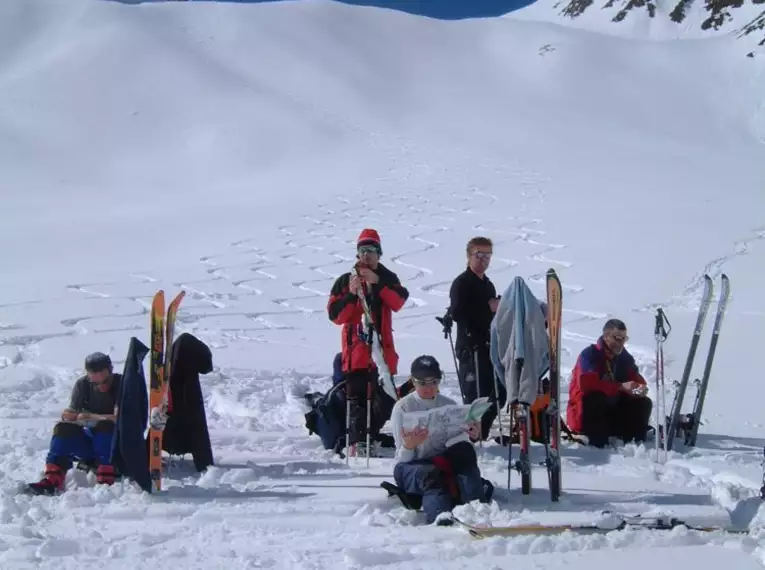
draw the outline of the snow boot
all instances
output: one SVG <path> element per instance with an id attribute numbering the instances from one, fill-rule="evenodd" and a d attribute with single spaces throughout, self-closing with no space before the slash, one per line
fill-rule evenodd
<path id="1" fill-rule="evenodd" d="M 29 493 L 39 495 L 54 495 L 64 491 L 65 479 L 65 471 L 59 465 L 53 464 L 46 464 L 44 476 L 39 482 L 29 484 L 27 489 Z"/>
<path id="2" fill-rule="evenodd" d="M 434 523 L 437 526 L 452 526 L 455 522 L 453 514 L 450 512 L 443 512 L 436 516 Z"/>
<path id="3" fill-rule="evenodd" d="M 387 481 L 384 481 L 379 485 L 388 492 L 388 497 L 394 496 L 398 498 L 406 509 L 418 511 L 422 508 L 422 496 L 409 494 L 396 485 Z"/>

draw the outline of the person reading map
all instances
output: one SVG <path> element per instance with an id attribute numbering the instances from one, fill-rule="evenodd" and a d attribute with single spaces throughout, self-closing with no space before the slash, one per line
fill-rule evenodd
<path id="1" fill-rule="evenodd" d="M 468 405 L 457 405 L 455 401 L 439 393 L 439 386 L 443 376 L 438 362 L 433 356 L 423 355 L 415 359 L 411 365 L 410 376 L 415 390 L 399 400 L 393 408 L 391 422 L 396 446 L 394 476 L 397 487 L 407 495 L 421 497 L 421 504 L 429 524 L 448 525 L 454 523 L 449 514 L 456 505 L 473 501 L 489 502 L 492 488 L 481 476 L 473 443 L 481 437 L 481 416 L 491 405 L 485 397 Z"/>

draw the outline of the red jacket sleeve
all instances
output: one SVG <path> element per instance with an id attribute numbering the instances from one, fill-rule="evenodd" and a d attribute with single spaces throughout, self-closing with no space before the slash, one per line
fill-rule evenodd
<path id="1" fill-rule="evenodd" d="M 392 311 L 397 312 L 404 306 L 408 297 L 408 291 L 400 285 L 395 285 L 393 286 L 386 286 L 381 289 L 380 294 L 380 298 L 385 305 L 389 307 Z"/>
<path id="2" fill-rule="evenodd" d="M 601 392 L 609 396 L 615 396 L 619 394 L 621 384 L 611 381 L 601 379 L 601 372 L 597 356 L 593 353 L 584 352 L 581 356 L 577 365 L 579 376 L 579 384 L 582 394 L 596 391 Z"/>
<path id="3" fill-rule="evenodd" d="M 379 296 L 384 305 L 385 305 L 393 311 L 398 312 L 405 304 L 409 296 L 408 290 L 402 286 L 397 276 L 391 273 L 390 275 L 385 275 L 381 276 Z"/>
<path id="4" fill-rule="evenodd" d="M 327 306 L 328 315 L 330 320 L 336 324 L 343 324 L 355 322 L 361 318 L 363 311 L 359 298 L 350 292 L 349 288 L 350 274 L 343 274 L 335 282 L 332 288 Z"/>

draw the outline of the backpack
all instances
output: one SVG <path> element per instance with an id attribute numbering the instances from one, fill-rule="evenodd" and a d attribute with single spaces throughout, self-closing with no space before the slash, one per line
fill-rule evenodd
<path id="1" fill-rule="evenodd" d="M 551 402 L 549 378 L 544 378 L 541 382 L 542 391 L 531 405 L 529 409 L 530 415 L 531 432 L 530 437 L 531 441 L 547 445 L 550 441 L 548 430 L 549 426 L 547 422 L 547 410 Z M 561 416 L 560 420 L 561 438 L 577 443 L 584 444 L 584 441 L 577 437 L 570 430 Z M 512 440 L 515 444 L 520 441 L 519 424 L 515 421 L 513 424 Z"/>

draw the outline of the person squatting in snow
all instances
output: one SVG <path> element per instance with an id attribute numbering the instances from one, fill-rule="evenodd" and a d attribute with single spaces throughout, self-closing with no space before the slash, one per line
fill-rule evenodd
<path id="1" fill-rule="evenodd" d="M 422 497 L 422 506 L 428 523 L 448 524 L 452 521 L 447 517 L 439 516 L 452 510 L 455 505 L 474 501 L 489 502 L 491 492 L 486 489 L 477 462 L 477 458 L 473 443 L 480 438 L 480 421 L 468 424 L 465 432 L 445 442 L 445 447 L 436 447 L 430 438 L 427 428 L 416 428 L 410 431 L 404 429 L 404 413 L 424 411 L 443 406 L 457 404 L 453 400 L 439 393 L 439 385 L 443 376 L 438 362 L 433 356 L 423 355 L 412 361 L 410 379 L 416 389 L 402 398 L 394 406 L 391 417 L 392 430 L 396 444 L 394 476 L 395 483 L 405 494 Z"/>
<path id="2" fill-rule="evenodd" d="M 493 252 L 493 243 L 489 238 L 475 237 L 468 241 L 466 248 L 467 264 L 465 271 L 455 278 L 450 289 L 450 302 L 449 313 L 453 321 L 457 323 L 457 337 L 455 343 L 455 350 L 458 362 L 459 381 L 464 404 L 469 404 L 479 397 L 488 397 L 493 406 L 482 416 L 482 439 L 488 439 L 491 427 L 497 416 L 497 399 L 500 407 L 505 406 L 506 394 L 504 386 L 495 384 L 493 367 L 490 357 L 490 327 L 500 301 L 493 283 L 486 274 Z"/>
<path id="3" fill-rule="evenodd" d="M 361 455 L 365 451 L 359 449 L 365 445 L 367 390 L 371 389 L 374 401 L 379 372 L 366 341 L 366 334 L 361 296 L 366 297 L 372 316 L 375 334 L 379 334 L 384 362 L 392 376 L 396 374 L 399 357 L 395 349 L 392 328 L 392 313 L 397 312 L 403 307 L 409 296 L 408 291 L 401 283 L 397 275 L 379 262 L 382 252 L 380 236 L 374 229 L 363 229 L 357 240 L 357 260 L 353 271 L 347 272 L 338 277 L 332 287 L 327 307 L 328 315 L 332 322 L 341 326 L 342 370 L 346 383 L 346 395 L 351 404 L 349 417 L 350 431 L 349 444 Z M 371 433 L 372 439 L 376 439 L 377 433 Z"/>
<path id="4" fill-rule="evenodd" d="M 603 327 L 602 334 L 596 343 L 589 346 L 580 353 L 573 371 L 569 388 L 569 398 L 567 410 L 567 420 L 571 431 L 587 436 L 590 445 L 603 448 L 609 441 L 609 437 L 621 438 L 625 443 L 632 442 L 640 443 L 645 441 L 653 403 L 647 396 L 647 382 L 639 372 L 633 357 L 624 347 L 628 339 L 626 323 L 618 319 L 609 319 Z"/>
<path id="5" fill-rule="evenodd" d="M 54 427 L 46 462 L 44 476 L 41 481 L 28 485 L 31 491 L 40 494 L 52 494 L 63 491 L 67 471 L 72 467 L 73 458 L 90 465 L 96 465 L 97 483 L 112 485 L 115 479 L 115 471 L 110 462 L 112 442 L 118 410 L 116 404 L 122 376 L 114 372 L 110 356 L 96 351 L 85 359 L 86 375 L 77 380 L 72 391 L 69 406 L 62 412 L 61 419 Z"/>

